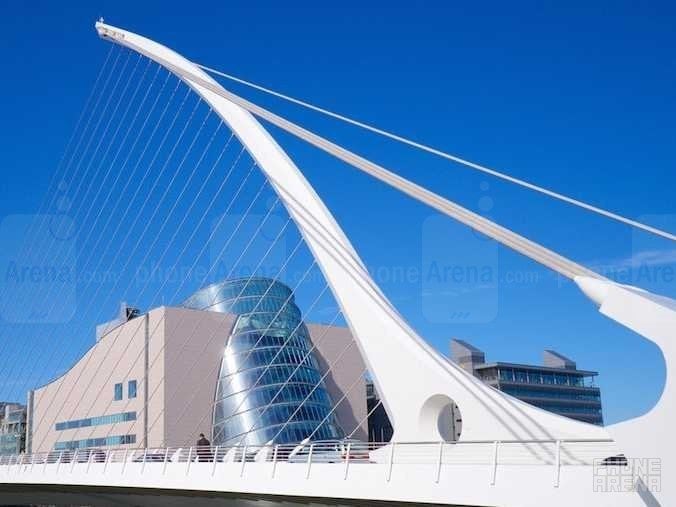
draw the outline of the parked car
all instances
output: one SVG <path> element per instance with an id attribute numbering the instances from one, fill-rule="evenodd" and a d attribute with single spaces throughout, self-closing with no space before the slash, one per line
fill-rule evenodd
<path id="1" fill-rule="evenodd" d="M 165 462 L 165 455 L 167 461 L 171 463 L 171 457 L 166 456 L 165 452 L 160 452 L 148 451 L 148 452 L 134 456 L 132 462 L 139 463 L 146 461 L 146 463 L 153 462 Z"/>
<path id="2" fill-rule="evenodd" d="M 62 451 L 59 456 L 58 454 L 56 459 L 60 459 L 61 464 L 62 463 L 70 463 L 73 459 L 74 455 L 74 451 L 66 450 L 68 451 Z"/>
<path id="3" fill-rule="evenodd" d="M 312 462 L 317 463 L 336 463 L 346 460 L 348 456 L 348 444 L 349 446 L 349 457 L 350 461 L 369 461 L 369 453 L 368 444 L 359 440 L 347 439 L 341 440 L 333 440 L 317 441 L 305 444 L 299 449 L 294 449 L 287 458 L 288 462 L 295 463 L 301 463 L 308 462 L 310 451 L 312 448 Z"/>
<path id="4" fill-rule="evenodd" d="M 628 461 L 624 454 L 619 454 L 617 455 L 608 457 L 602 460 L 601 466 L 628 466 Z"/>
<path id="5" fill-rule="evenodd" d="M 74 454 L 73 459 L 75 459 L 76 463 L 87 463 L 89 460 L 91 455 L 93 459 L 93 450 L 88 449 L 84 449 L 82 450 L 78 450 L 76 454 Z"/>
<path id="6" fill-rule="evenodd" d="M 93 456 L 92 457 L 92 462 L 97 463 L 103 463 L 106 461 L 107 455 L 105 451 L 100 449 L 96 449 L 92 450 L 92 452 Z"/>

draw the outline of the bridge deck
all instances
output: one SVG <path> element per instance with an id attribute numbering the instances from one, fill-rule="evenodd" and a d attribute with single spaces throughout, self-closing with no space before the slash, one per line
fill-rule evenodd
<path id="1" fill-rule="evenodd" d="M 395 444 L 372 450 L 368 455 L 328 462 L 320 451 L 298 460 L 287 455 L 283 461 L 274 457 L 283 455 L 278 450 L 261 456 L 259 448 L 253 456 L 244 448 L 224 454 L 215 449 L 209 454 L 191 449 L 139 450 L 109 452 L 105 455 L 88 451 L 84 460 L 76 454 L 60 453 L 56 460 L 53 453 L 15 457 L 0 464 L 0 491 L 9 498 L 29 497 L 33 494 L 53 500 L 90 497 L 105 502 L 121 496 L 138 505 L 156 505 L 160 498 L 178 502 L 180 498 L 198 496 L 204 504 L 245 505 L 257 499 L 277 504 L 283 499 L 290 504 L 373 505 L 377 502 L 456 505 L 541 507 L 543 498 L 558 498 L 552 506 L 586 505 L 600 474 L 611 470 L 626 473 L 627 464 L 602 464 L 601 456 L 611 457 L 615 451 L 613 442 L 536 442 L 506 443 L 484 442 L 460 444 L 439 443 Z M 614 507 L 644 505 L 635 492 L 615 492 L 600 487 L 593 505 Z M 532 504 L 525 504 L 523 494 L 525 490 L 532 491 Z M 160 454 L 168 459 L 156 459 Z"/>

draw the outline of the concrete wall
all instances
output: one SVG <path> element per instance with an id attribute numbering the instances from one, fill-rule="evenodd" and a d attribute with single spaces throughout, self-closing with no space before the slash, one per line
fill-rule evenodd
<path id="1" fill-rule="evenodd" d="M 164 420 L 165 428 L 165 443 L 174 446 L 195 445 L 199 434 L 211 435 L 213 404 L 220 365 L 226 343 L 235 320 L 235 315 L 176 308 L 168 316 L 166 326 L 166 338 L 167 344 L 165 362 L 167 373 L 165 377 L 166 411 Z"/>
<path id="2" fill-rule="evenodd" d="M 143 427 L 143 409 L 144 347 L 147 322 L 153 324 L 161 311 L 154 311 L 149 315 L 143 316 L 128 322 L 104 336 L 65 374 L 51 383 L 35 391 L 30 424 L 32 433 L 31 444 L 33 453 L 51 450 L 56 442 L 132 434 L 137 434 L 137 445 L 143 444 L 139 429 Z M 55 430 L 55 423 L 132 411 L 136 411 L 141 420 L 59 431 Z M 138 385 L 137 398 L 127 399 L 128 380 L 136 380 Z M 123 400 L 114 401 L 114 387 L 115 383 L 123 383 Z M 163 329 L 159 329 L 157 339 L 162 340 Z"/>
<path id="3" fill-rule="evenodd" d="M 365 365 L 356 342 L 347 347 L 352 340 L 352 336 L 348 328 L 318 324 L 307 324 L 311 339 L 317 347 L 315 352 L 319 363 L 322 375 L 331 367 L 331 372 L 325 380 L 326 386 L 334 404 L 338 403 L 346 392 L 347 394 L 344 401 L 338 404 L 336 415 L 347 435 L 357 428 L 352 438 L 367 440 L 368 434 L 366 391 L 366 382 L 363 373 Z"/>
<path id="4" fill-rule="evenodd" d="M 104 336 L 62 377 L 34 392 L 32 412 L 32 449 L 36 452 L 51 450 L 57 441 L 67 441 L 123 435 L 136 435 L 136 442 L 129 447 L 176 445 L 185 445 L 195 442 L 198 432 L 210 433 L 211 411 L 217 376 L 224 347 L 233 322 L 233 316 L 178 308 L 161 307 L 120 326 Z M 138 420 L 112 424 L 56 431 L 55 423 L 136 411 Z M 129 380 L 137 380 L 137 397 L 131 400 L 127 397 Z M 114 387 L 115 383 L 123 383 L 123 400 L 114 401 Z"/>
<path id="5" fill-rule="evenodd" d="M 213 400 L 223 351 L 234 321 L 233 315 L 178 308 L 161 307 L 123 324 L 104 336 L 62 377 L 34 392 L 30 414 L 32 452 L 50 451 L 56 442 L 125 435 L 136 435 L 136 442 L 128 447 L 193 446 L 200 432 L 210 435 L 211 429 Z M 316 354 L 323 373 L 351 340 L 350 331 L 346 328 L 309 324 L 311 339 L 318 344 Z M 333 401 L 337 403 L 350 388 L 363 370 L 364 365 L 357 347 L 352 345 L 325 380 Z M 345 432 L 351 432 L 366 416 L 365 382 L 362 377 L 335 411 Z M 115 414 L 135 411 L 138 420 L 56 431 L 55 423 Z M 128 399 L 128 384 L 130 380 L 137 380 L 137 398 Z M 123 383 L 123 400 L 114 401 L 115 383 Z M 367 422 L 363 421 L 354 437 L 366 439 Z"/>

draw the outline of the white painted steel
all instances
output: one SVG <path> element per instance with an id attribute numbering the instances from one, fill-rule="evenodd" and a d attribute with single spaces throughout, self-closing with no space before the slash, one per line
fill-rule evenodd
<path id="1" fill-rule="evenodd" d="M 604 315 L 620 323 L 656 344 L 662 352 L 666 366 L 665 386 L 658 402 L 648 413 L 640 417 L 606 427 L 608 432 L 621 445 L 628 457 L 635 459 L 658 459 L 661 464 L 661 474 L 664 479 L 662 491 L 654 493 L 664 506 L 676 504 L 676 487 L 671 479 L 676 477 L 676 445 L 673 429 L 676 418 L 676 381 L 674 377 L 674 371 L 676 363 L 676 301 L 669 298 L 655 295 L 638 288 L 585 277 L 578 277 L 575 281 L 584 293 L 599 306 L 599 311 Z"/>
<path id="2" fill-rule="evenodd" d="M 134 462 L 135 453 L 125 450 L 121 462 L 113 452 L 101 463 L 72 463 L 66 480 L 62 469 L 63 451 L 54 464 L 45 459 L 43 467 L 34 468 L 35 456 L 26 466 L 23 459 L 0 461 L 0 471 L 6 478 L 13 465 L 18 472 L 2 482 L 16 484 L 60 484 L 254 493 L 260 495 L 286 495 L 472 505 L 541 506 L 593 505 L 615 507 L 652 505 L 655 498 L 633 492 L 594 492 L 595 469 L 589 457 L 598 460 L 625 452 L 631 457 L 660 457 L 664 464 L 664 490 L 654 494 L 666 505 L 674 504 L 673 488 L 668 479 L 673 476 L 673 438 L 667 428 L 676 412 L 672 372 L 668 370 L 667 385 L 658 406 L 646 416 L 608 428 L 621 446 L 590 451 L 588 446 L 607 442 L 607 430 L 547 413 L 493 390 L 442 357 L 410 328 L 371 279 L 358 256 L 328 210 L 287 155 L 249 112 L 199 83 L 186 82 L 209 103 L 251 153 L 293 217 L 333 291 L 366 360 L 394 426 L 396 443 L 371 451 L 369 463 L 351 459 L 349 465 L 314 462 L 312 452 L 305 466 L 280 459 L 275 451 L 274 460 L 246 465 L 247 449 L 223 451 L 222 462 L 192 462 L 192 448 L 185 463 L 180 449 L 162 463 Z M 658 343 L 669 366 L 675 354 L 676 302 L 630 288 L 582 277 L 575 281 L 601 306 L 601 312 Z M 184 58 L 152 40 L 97 22 L 99 34 L 158 61 L 168 63 L 214 85 L 218 84 Z M 440 446 L 438 418 L 451 399 L 457 403 L 463 414 L 462 442 Z M 421 439 L 431 443 L 407 444 Z M 579 445 L 578 455 L 570 446 Z"/>
<path id="3" fill-rule="evenodd" d="M 157 61 L 186 82 L 203 88 L 286 131 L 315 147 L 322 150 L 407 195 L 459 221 L 464 224 L 571 279 L 577 276 L 589 276 L 602 278 L 597 273 L 538 244 L 469 210 L 438 195 L 423 187 L 403 178 L 379 165 L 261 107 L 226 90 L 222 86 L 170 61 L 159 56 L 155 56 Z M 134 48 L 144 54 L 142 48 Z"/>
<path id="4" fill-rule="evenodd" d="M 372 280 L 351 244 L 317 195 L 291 160 L 251 114 L 219 93 L 222 87 L 192 63 L 169 49 L 145 38 L 98 22 L 97 29 L 102 36 L 140 52 L 166 66 L 179 75 L 199 94 L 203 97 L 230 127 L 257 162 L 294 219 L 332 289 L 365 358 L 395 429 L 395 440 L 436 440 L 440 437 L 437 423 L 442 410 L 451 399 L 457 403 L 463 413 L 463 439 L 482 440 L 605 438 L 607 434 L 604 429 L 580 423 L 542 411 L 493 390 L 442 357 L 430 347 L 408 326 Z M 186 74 L 199 77 L 194 80 L 186 79 Z M 402 385 L 409 377 L 417 380 Z M 401 376 L 402 370 L 408 373 L 406 379 Z M 244 476 L 244 461 L 240 472 Z"/>
<path id="5" fill-rule="evenodd" d="M 236 461 L 227 461 L 224 454 L 217 456 L 220 461 L 200 461 L 196 453 L 164 452 L 174 457 L 166 464 L 159 461 L 138 462 L 145 451 L 110 452 L 113 456 L 108 462 L 74 463 L 72 474 L 52 462 L 31 472 L 30 464 L 20 465 L 17 473 L 6 479 L 7 470 L 18 465 L 0 464 L 2 483 L 29 484 L 38 491 L 42 485 L 65 484 L 76 486 L 124 487 L 130 490 L 154 488 L 165 490 L 240 493 L 262 495 L 315 497 L 314 504 L 321 505 L 321 498 L 331 499 L 342 498 L 368 502 L 376 500 L 475 506 L 528 507 L 555 506 L 636 507 L 646 505 L 634 492 L 594 491 L 594 462 L 618 451 L 615 444 L 608 441 L 534 442 L 502 442 L 500 456 L 495 464 L 493 450 L 495 442 L 477 442 L 461 444 L 433 442 L 425 443 L 371 444 L 371 448 L 383 446 L 371 452 L 371 459 L 351 459 L 349 469 L 344 462 L 328 463 L 321 461 L 322 444 L 314 445 L 314 460 L 291 462 L 271 456 L 266 462 L 246 462 L 244 448 L 235 449 Z M 557 463 L 555 457 L 557 445 L 562 449 L 559 486 L 555 482 Z M 281 454 L 287 455 L 293 446 L 280 446 Z M 548 456 L 532 453 L 534 446 L 540 451 L 547 451 Z M 49 455 L 44 453 L 36 456 L 37 462 Z M 490 478 L 495 467 L 495 481 Z M 159 449 L 151 454 L 163 454 Z"/>
<path id="6" fill-rule="evenodd" d="M 457 156 L 411 139 L 354 119 L 279 92 L 207 66 L 197 64 L 198 67 L 212 74 L 220 76 L 263 92 L 319 113 L 390 139 L 409 146 L 457 163 L 533 191 L 600 215 L 619 222 L 648 232 L 672 241 L 676 241 L 676 235 L 648 225 L 599 207 L 518 178 Z"/>
<path id="7" fill-rule="evenodd" d="M 295 165 L 269 134 L 249 112 L 206 87 L 183 77 L 186 82 L 201 96 L 228 125 L 257 162 L 295 221 L 327 280 L 356 339 L 394 426 L 396 441 L 440 440 L 437 420 L 449 399 L 455 400 L 463 414 L 463 438 L 471 440 L 557 439 L 576 438 L 608 438 L 604 429 L 545 412 L 494 390 L 443 357 L 412 330 L 374 283 L 361 260 L 329 211 Z M 138 35 L 98 22 L 97 29 L 102 37 L 140 52 L 175 71 L 181 70 L 222 89 L 213 79 L 185 58 L 163 46 Z"/>

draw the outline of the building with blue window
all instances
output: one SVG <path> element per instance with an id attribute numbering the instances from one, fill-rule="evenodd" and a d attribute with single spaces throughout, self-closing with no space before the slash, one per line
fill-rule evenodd
<path id="1" fill-rule="evenodd" d="M 284 442 L 297 442 L 310 436 L 313 440 L 339 438 L 343 432 L 357 427 L 354 437 L 366 439 L 366 410 L 364 364 L 357 347 L 345 347 L 353 341 L 348 328 L 305 322 L 291 290 L 279 281 L 262 278 L 226 281 L 200 290 L 180 306 L 155 308 L 143 313 L 123 305 L 117 318 L 98 327 L 91 347 L 66 373 L 28 394 L 26 449 L 33 452 L 101 447 L 184 447 L 194 445 L 200 433 L 212 434 L 214 444 Z"/>
<path id="2" fill-rule="evenodd" d="M 242 278 L 212 285 L 199 291 L 184 303 L 184 307 L 237 315 L 226 343 L 216 386 L 213 415 L 212 442 L 218 445 L 261 445 L 267 442 L 284 443 L 299 442 L 308 437 L 319 440 L 343 438 L 344 434 L 334 410 L 331 397 L 323 380 L 308 329 L 303 321 L 290 288 L 276 280 L 265 278 Z"/>
<path id="3" fill-rule="evenodd" d="M 559 415 L 598 425 L 603 425 L 603 419 L 600 389 L 595 384 L 595 378 L 598 374 L 594 371 L 578 370 L 575 362 L 552 350 L 545 350 L 543 365 L 531 365 L 502 362 L 486 362 L 485 352 L 462 340 L 454 339 L 451 343 L 451 357 L 459 366 L 493 387 L 523 401 Z M 367 384 L 368 420 L 368 436 L 370 441 L 386 442 L 391 439 L 393 432 L 392 424 L 380 401 L 377 391 L 372 384 Z M 445 422 L 454 441 L 460 438 L 462 430 L 462 420 L 461 409 L 452 403 Z"/>
<path id="4" fill-rule="evenodd" d="M 25 446 L 26 430 L 26 406 L 16 403 L 0 402 L 0 455 L 8 455 L 17 454 L 23 451 Z"/>
<path id="5" fill-rule="evenodd" d="M 575 362 L 553 350 L 545 350 L 543 356 L 543 365 L 531 365 L 503 362 L 486 362 L 485 353 L 465 341 L 454 339 L 451 343 L 451 355 L 453 360 L 466 370 L 493 387 L 525 402 L 556 414 L 597 425 L 603 425 L 603 416 L 600 389 L 594 384 L 598 373 L 594 371 L 578 370 Z"/>

